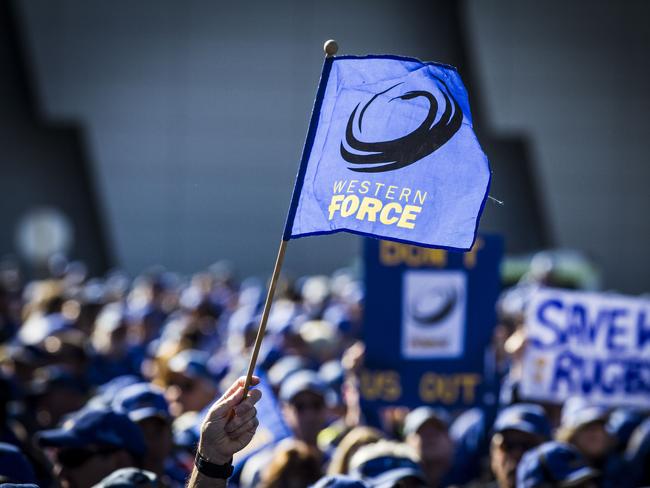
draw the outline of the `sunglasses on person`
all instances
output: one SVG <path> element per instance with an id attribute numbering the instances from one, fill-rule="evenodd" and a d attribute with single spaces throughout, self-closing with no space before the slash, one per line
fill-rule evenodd
<path id="1" fill-rule="evenodd" d="M 111 447 L 99 448 L 95 449 L 85 448 L 64 448 L 57 451 L 55 455 L 57 462 L 62 466 L 68 468 L 77 468 L 88 462 L 92 458 L 98 456 L 107 456 L 117 452 L 121 448 Z"/>
<path id="2" fill-rule="evenodd" d="M 190 392 L 195 389 L 196 385 L 196 381 L 194 380 L 188 379 L 186 380 L 180 380 L 173 383 L 176 386 L 183 392 L 185 393 Z"/>
<path id="3" fill-rule="evenodd" d="M 322 410 L 325 406 L 325 402 L 321 400 L 305 401 L 300 401 L 292 402 L 291 405 L 300 413 L 308 411 L 318 411 Z"/>
<path id="4" fill-rule="evenodd" d="M 497 443 L 498 447 L 505 451 L 510 453 L 515 452 L 525 452 L 538 446 L 540 444 L 533 439 L 513 439 L 503 435 Z"/>

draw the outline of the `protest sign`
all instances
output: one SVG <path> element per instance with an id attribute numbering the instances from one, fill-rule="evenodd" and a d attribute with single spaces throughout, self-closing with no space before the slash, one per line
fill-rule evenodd
<path id="1" fill-rule="evenodd" d="M 401 405 L 412 407 L 424 404 L 463 408 L 494 402 L 495 396 L 491 382 L 485 378 L 485 359 L 495 323 L 495 305 L 500 289 L 499 268 L 503 245 L 500 236 L 478 236 L 473 248 L 467 253 L 451 253 L 438 249 L 430 249 L 386 241 L 365 240 L 365 276 L 366 294 L 363 336 L 366 347 L 365 367 L 360 376 L 360 390 L 365 405 Z"/>
<path id="2" fill-rule="evenodd" d="M 521 389 L 522 396 L 534 400 L 562 403 L 570 396 L 580 396 L 602 405 L 627 405 L 645 408 L 650 407 L 650 300 L 603 293 L 577 292 L 554 289 L 543 289 L 535 294 L 527 310 L 526 328 L 527 342 L 523 365 L 523 375 Z"/>

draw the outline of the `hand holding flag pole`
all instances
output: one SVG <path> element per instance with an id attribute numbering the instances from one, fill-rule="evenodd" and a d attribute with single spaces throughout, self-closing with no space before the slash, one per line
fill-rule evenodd
<path id="1" fill-rule="evenodd" d="M 263 310 L 248 368 L 244 388 L 244 399 L 248 395 L 248 391 L 251 385 L 253 375 L 263 338 L 265 334 L 266 327 L 274 295 L 284 258 L 289 237 L 284 235 L 281 241 L 278 251 Z M 330 39 L 324 43 L 324 50 L 326 57 L 334 56 L 338 50 L 338 43 L 334 40 Z"/>

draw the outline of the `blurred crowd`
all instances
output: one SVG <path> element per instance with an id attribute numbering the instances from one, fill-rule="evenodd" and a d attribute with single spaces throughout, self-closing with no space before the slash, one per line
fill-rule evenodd
<path id="1" fill-rule="evenodd" d="M 46 279 L 24 281 L 18 268 L 6 263 L 0 270 L 0 483 L 35 484 L 41 487 L 185 486 L 194 467 L 197 445 L 210 446 L 216 423 L 206 430 L 211 407 L 246 372 L 265 296 L 265 282 L 253 279 L 238 281 L 228 265 L 220 263 L 187 279 L 162 269 L 152 269 L 132 280 L 117 271 L 100 278 L 89 277 L 83 264 L 53 259 Z M 523 311 L 533 289 L 540 284 L 554 285 L 552 268 L 528 274 L 515 286 L 504 291 L 497 305 L 498 320 L 493 341 L 495 379 L 501 384 L 498 408 L 452 412 L 423 405 L 409 411 L 398 407 L 378 413 L 364 411 L 359 392 L 359 373 L 365 356 L 361 336 L 364 296 L 362 281 L 353 270 L 343 269 L 330 276 L 314 276 L 280 282 L 257 367 L 256 408 L 250 407 L 259 424 L 254 437 L 236 450 L 228 483 L 242 488 L 355 487 L 633 487 L 650 485 L 650 421 L 646 412 L 625 408 L 609 409 L 571 397 L 562 405 L 528 403 L 519 396 L 520 358 L 526 344 Z M 380 427 L 368 419 L 382 418 Z"/>

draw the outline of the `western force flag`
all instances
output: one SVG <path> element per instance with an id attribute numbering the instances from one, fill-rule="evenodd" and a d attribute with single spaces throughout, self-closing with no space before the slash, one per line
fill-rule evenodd
<path id="1" fill-rule="evenodd" d="M 470 249 L 474 241 L 481 213 L 488 193 L 490 178 L 489 164 L 473 132 L 467 93 L 455 68 L 410 58 L 385 56 L 342 56 L 326 58 L 318 90 L 284 233 L 284 240 L 343 231 L 367 236 L 425 246 L 465 251 Z"/>

